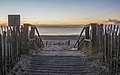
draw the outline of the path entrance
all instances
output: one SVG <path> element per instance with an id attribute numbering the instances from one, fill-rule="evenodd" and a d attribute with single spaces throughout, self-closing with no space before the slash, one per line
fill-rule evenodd
<path id="1" fill-rule="evenodd" d="M 50 48 L 44 48 L 43 50 L 39 50 L 32 54 L 34 55 L 31 56 L 30 63 L 27 68 L 26 71 L 25 75 L 95 75 L 94 71 L 93 70 L 85 60 L 84 56 L 80 51 L 76 50 L 68 50 L 56 49 L 56 51 L 54 46 Z"/>

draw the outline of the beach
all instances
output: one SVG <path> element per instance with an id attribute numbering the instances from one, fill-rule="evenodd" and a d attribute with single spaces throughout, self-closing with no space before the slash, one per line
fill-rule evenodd
<path id="1" fill-rule="evenodd" d="M 52 46 L 52 48 L 55 47 L 55 49 L 59 49 L 59 47 L 62 47 L 65 49 L 69 49 L 73 48 L 76 42 L 79 37 L 78 35 L 42 35 L 41 37 L 45 46 L 50 47 Z M 60 49 L 61 49 L 62 48 L 60 48 Z"/>

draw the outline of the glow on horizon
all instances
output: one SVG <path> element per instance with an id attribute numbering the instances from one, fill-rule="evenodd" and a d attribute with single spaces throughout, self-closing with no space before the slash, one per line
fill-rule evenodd
<path id="1" fill-rule="evenodd" d="M 111 19 L 115 19 L 120 20 L 120 14 L 119 16 L 120 8 L 120 0 L 28 0 L 0 0 L 0 10 L 1 8 L 0 17 L 0 25 L 5 24 L 7 24 L 7 18 L 8 14 L 20 14 L 21 16 L 21 24 L 28 23 L 37 25 L 44 24 L 62 25 L 67 24 L 80 24 L 97 23 L 112 23 L 110 22 L 106 22 L 106 20 Z"/>
<path id="2" fill-rule="evenodd" d="M 52 19 L 48 20 L 50 19 L 43 20 L 45 19 L 37 20 L 39 19 L 23 19 L 25 20 L 21 19 L 21 25 L 23 25 L 25 23 L 29 23 L 35 25 L 43 25 L 41 24 L 46 25 L 78 25 L 83 24 L 96 23 L 100 23 L 111 24 L 111 22 L 105 22 L 104 20 L 100 19 L 95 20 L 97 19 L 95 18 L 90 18 L 92 19 L 86 18 L 81 19 L 75 18 L 71 19 L 58 19 L 60 20 Z M 0 21 L 0 25 L 9 25 L 5 22 L 7 22 L 7 20 L 4 21 L 4 19 L 1 23 Z"/>

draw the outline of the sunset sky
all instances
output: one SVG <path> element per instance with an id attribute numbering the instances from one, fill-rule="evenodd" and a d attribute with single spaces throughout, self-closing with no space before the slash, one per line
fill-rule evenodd
<path id="1" fill-rule="evenodd" d="M 8 14 L 20 14 L 21 16 L 21 24 L 26 23 L 30 23 L 35 25 L 46 24 L 50 24 L 55 25 L 60 24 L 58 25 L 71 24 L 80 24 L 97 23 L 120 23 L 120 0 L 0 0 L 0 25 L 5 24 L 7 24 L 7 20 Z"/>

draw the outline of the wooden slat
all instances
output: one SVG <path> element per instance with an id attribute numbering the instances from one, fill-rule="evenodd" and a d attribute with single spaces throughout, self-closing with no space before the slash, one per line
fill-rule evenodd
<path id="1" fill-rule="evenodd" d="M 2 75 L 3 73 L 3 69 L 2 71 L 3 67 L 2 64 L 3 66 L 2 62 L 3 58 L 2 57 L 2 34 L 0 32 L 0 74 Z"/>
<path id="2" fill-rule="evenodd" d="M 77 41 L 74 46 L 74 49 L 76 47 L 79 42 L 79 40 L 80 40 L 83 33 L 85 29 L 85 27 L 83 27 L 83 28 Z"/>
<path id="3" fill-rule="evenodd" d="M 89 26 L 85 28 L 85 39 L 89 39 Z M 89 46 L 89 44 L 86 40 L 86 46 Z"/>
<path id="4" fill-rule="evenodd" d="M 45 46 L 44 45 L 40 35 L 36 26 L 35 29 L 38 35 L 40 41 L 39 42 L 41 43 L 41 47 Z"/>

